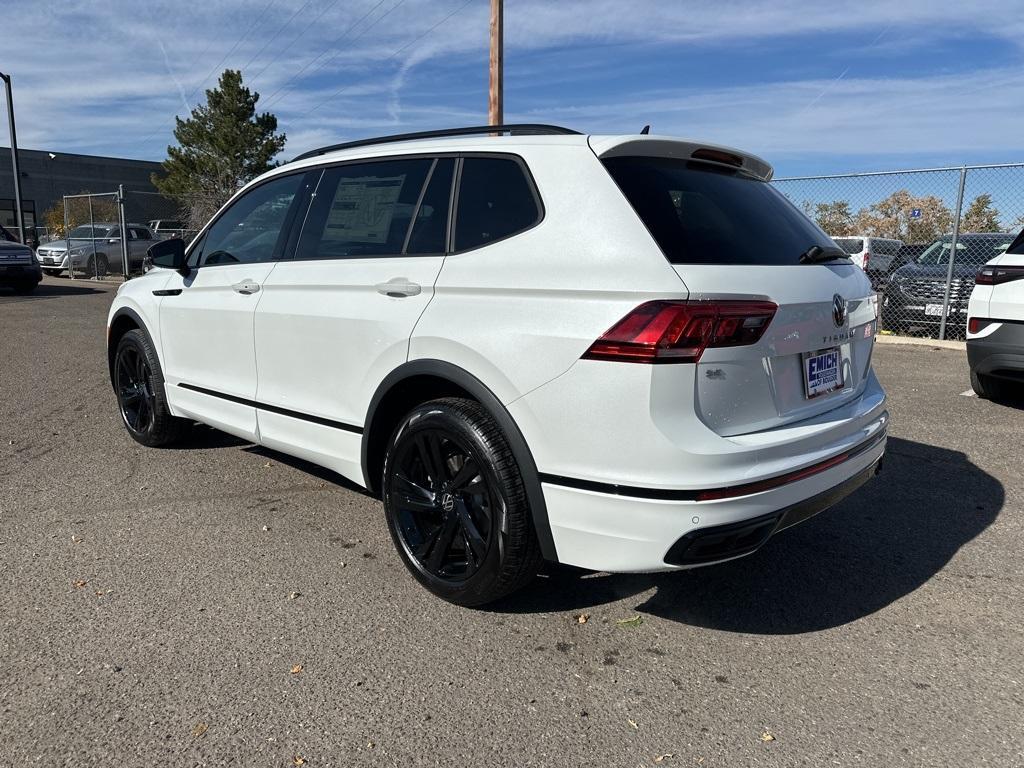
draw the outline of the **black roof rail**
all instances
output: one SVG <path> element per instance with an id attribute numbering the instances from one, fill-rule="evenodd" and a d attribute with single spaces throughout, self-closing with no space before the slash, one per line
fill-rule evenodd
<path id="1" fill-rule="evenodd" d="M 306 152 L 294 158 L 291 162 L 302 160 L 321 155 L 337 150 L 422 139 L 490 134 L 527 135 L 581 135 L 578 131 L 554 125 L 524 123 L 466 127 L 398 134 L 352 141 L 327 146 Z"/>

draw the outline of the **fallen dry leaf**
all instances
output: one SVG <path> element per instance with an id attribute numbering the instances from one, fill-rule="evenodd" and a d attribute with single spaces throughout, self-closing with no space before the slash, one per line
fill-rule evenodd
<path id="1" fill-rule="evenodd" d="M 653 762 L 656 764 L 661 764 L 667 759 L 674 757 L 674 753 L 667 753 L 665 754 L 658 755 L 653 758 Z"/>
<path id="2" fill-rule="evenodd" d="M 199 722 L 193 727 L 192 731 L 192 735 L 197 738 L 202 736 L 206 733 L 208 729 L 208 725 L 203 722 Z"/>
<path id="3" fill-rule="evenodd" d="M 269 532 L 270 529 L 269 528 L 267 525 L 263 525 L 265 526 L 262 526 L 262 531 L 267 532 Z"/>
<path id="4" fill-rule="evenodd" d="M 289 594 L 289 599 L 293 600 L 298 598 L 302 596 L 300 592 L 296 591 L 294 591 Z"/>
<path id="5" fill-rule="evenodd" d="M 760 736 L 761 741 L 766 742 L 770 742 L 776 740 L 774 736 L 766 729 Z"/>
<path id="6" fill-rule="evenodd" d="M 588 622 L 590 615 L 586 613 L 582 613 L 576 616 L 576 620 L 578 624 L 584 624 Z"/>
<path id="7" fill-rule="evenodd" d="M 82 580 L 80 579 L 72 582 L 72 586 L 77 589 L 83 588 L 83 587 L 87 586 L 88 582 L 87 580 Z"/>
<path id="8" fill-rule="evenodd" d="M 625 627 L 637 627 L 643 623 L 643 619 L 640 615 L 636 615 L 626 619 L 621 619 L 616 621 L 617 625 Z"/>
<path id="9" fill-rule="evenodd" d="M 638 726 L 637 722 L 632 719 L 628 719 L 628 723 L 636 730 L 638 730 Z"/>
<path id="10" fill-rule="evenodd" d="M 296 664 L 290 670 L 291 674 L 295 675 L 300 674 L 303 670 L 303 666 L 300 664 Z"/>
<path id="11" fill-rule="evenodd" d="M 292 761 L 295 766 L 299 766 L 303 765 L 307 762 L 304 757 L 298 755 L 294 755 Z"/>

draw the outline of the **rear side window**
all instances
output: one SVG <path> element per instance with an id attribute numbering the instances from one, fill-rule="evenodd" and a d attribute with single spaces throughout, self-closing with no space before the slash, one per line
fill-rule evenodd
<path id="1" fill-rule="evenodd" d="M 749 177 L 738 171 L 693 161 L 648 157 L 616 157 L 603 160 L 605 166 L 671 263 L 680 264 L 798 265 L 801 254 L 816 245 L 826 250 L 834 248 L 829 237 L 768 183 Z"/>
<path id="2" fill-rule="evenodd" d="M 308 213 L 296 251 L 296 259 L 326 259 L 371 257 L 401 254 L 412 222 L 413 213 L 433 162 L 431 158 L 412 159 L 349 164 L 325 170 Z"/>
<path id="3" fill-rule="evenodd" d="M 454 168 L 455 163 L 454 158 L 439 158 L 431 174 L 416 214 L 405 252 L 413 255 L 430 254 L 441 254 L 445 252 L 448 217 Z"/>
<path id="4" fill-rule="evenodd" d="M 524 168 L 518 161 L 508 158 L 480 157 L 468 157 L 464 159 L 459 186 L 459 199 L 456 211 L 455 251 L 464 251 L 496 241 L 528 229 L 540 220 L 540 208 L 531 183 L 527 178 Z"/>

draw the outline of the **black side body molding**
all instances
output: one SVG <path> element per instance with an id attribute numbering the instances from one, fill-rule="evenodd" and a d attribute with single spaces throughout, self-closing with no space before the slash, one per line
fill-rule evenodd
<path id="1" fill-rule="evenodd" d="M 293 418 L 328 427 L 361 435 L 364 431 L 361 427 L 267 404 L 223 393 L 186 383 L 178 383 L 178 387 L 264 411 Z"/>
<path id="2" fill-rule="evenodd" d="M 382 381 L 370 403 L 365 421 L 365 434 L 371 434 L 375 412 L 381 401 L 394 386 L 403 380 L 415 376 L 428 375 L 447 380 L 468 392 L 484 406 L 502 429 L 519 467 L 532 515 L 534 526 L 543 556 L 550 561 L 557 562 L 557 555 L 550 526 L 539 475 L 534 460 L 525 440 L 517 425 L 499 399 L 478 379 L 466 371 L 450 363 L 438 360 L 425 359 L 407 362 L 393 371 Z M 364 436 L 361 457 L 364 480 L 369 491 L 376 492 L 380 480 L 369 475 L 369 442 Z"/>

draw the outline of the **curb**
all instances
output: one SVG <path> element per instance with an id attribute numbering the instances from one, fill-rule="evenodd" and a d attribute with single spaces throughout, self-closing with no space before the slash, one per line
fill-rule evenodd
<path id="1" fill-rule="evenodd" d="M 961 341 L 946 340 L 890 335 L 877 334 L 875 338 L 877 342 L 885 344 L 923 346 L 940 349 L 954 350 L 964 352 L 966 351 L 966 343 Z"/>

